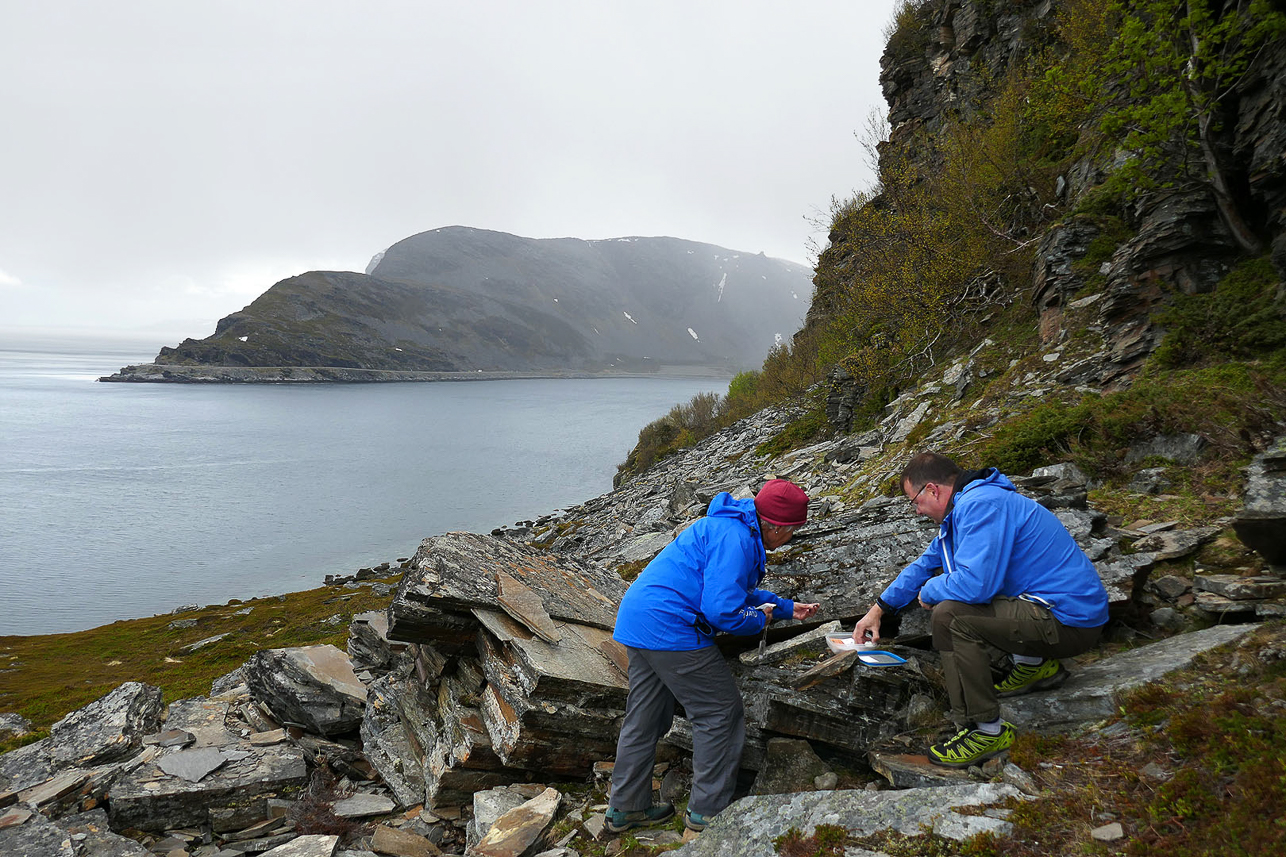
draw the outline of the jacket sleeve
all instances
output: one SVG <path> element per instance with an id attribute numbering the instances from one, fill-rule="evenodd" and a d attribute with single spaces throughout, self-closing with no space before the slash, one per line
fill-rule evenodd
<path id="1" fill-rule="evenodd" d="M 990 603 L 1001 590 L 1012 554 L 1016 521 L 1012 520 L 1012 506 L 980 498 L 966 504 L 958 504 L 953 525 L 952 541 L 955 548 L 944 564 L 944 574 L 925 583 L 921 593 L 923 600 L 930 605 L 949 599 L 972 604 Z"/>
<path id="2" fill-rule="evenodd" d="M 753 552 L 758 548 L 757 540 L 746 537 L 746 531 L 739 532 L 731 526 L 710 532 L 706 546 L 700 609 L 706 620 L 716 630 L 736 635 L 752 635 L 760 632 L 766 624 L 766 616 L 756 608 L 760 601 L 751 602 L 759 564 Z"/>
<path id="3" fill-rule="evenodd" d="M 880 596 L 879 600 L 896 610 L 903 608 L 915 600 L 927 583 L 943 564 L 941 539 L 940 535 L 934 537 L 921 556 L 905 568 Z"/>
<path id="4" fill-rule="evenodd" d="M 754 589 L 747 600 L 750 605 L 756 607 L 765 602 L 774 604 L 773 620 L 792 619 L 794 610 L 794 601 L 779 596 L 769 591 L 761 589 Z"/>

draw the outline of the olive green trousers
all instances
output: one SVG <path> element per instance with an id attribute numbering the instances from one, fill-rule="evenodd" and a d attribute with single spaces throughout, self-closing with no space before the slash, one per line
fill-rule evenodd
<path id="1" fill-rule="evenodd" d="M 989 604 L 978 605 L 944 600 L 933 607 L 931 623 L 934 648 L 941 654 L 952 719 L 963 726 L 992 721 L 1001 716 L 991 669 L 992 655 L 1003 653 L 1048 658 L 1071 657 L 1088 651 L 1098 640 L 1103 627 L 1081 628 L 1061 624 L 1044 605 L 1016 598 L 998 597 Z"/>

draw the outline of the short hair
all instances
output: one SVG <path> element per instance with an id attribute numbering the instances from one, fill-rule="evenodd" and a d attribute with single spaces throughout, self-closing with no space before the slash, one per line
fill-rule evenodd
<path id="1" fill-rule="evenodd" d="M 920 487 L 930 482 L 945 485 L 953 485 L 962 472 L 961 468 L 951 459 L 935 452 L 924 452 L 913 457 L 904 468 L 899 481 L 899 487 L 909 483 L 914 487 Z"/>

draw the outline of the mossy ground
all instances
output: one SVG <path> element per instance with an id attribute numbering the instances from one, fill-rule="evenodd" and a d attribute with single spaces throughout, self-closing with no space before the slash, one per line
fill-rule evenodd
<path id="1" fill-rule="evenodd" d="M 127 620 L 76 633 L 29 636 L 0 636 L 0 711 L 14 712 L 29 719 L 37 731 L 27 738 L 0 742 L 0 753 L 43 735 L 60 717 L 97 699 L 126 681 L 139 681 L 161 687 L 166 702 L 208 694 L 212 681 L 236 668 L 261 649 L 329 643 L 344 649 L 351 616 L 370 610 L 387 608 L 391 596 L 376 596 L 368 585 L 353 589 L 328 587 L 207 607 L 178 614 Z M 188 645 L 222 634 L 227 637 L 189 653 L 182 651 Z M 170 627 L 175 620 L 197 620 L 193 627 Z"/>

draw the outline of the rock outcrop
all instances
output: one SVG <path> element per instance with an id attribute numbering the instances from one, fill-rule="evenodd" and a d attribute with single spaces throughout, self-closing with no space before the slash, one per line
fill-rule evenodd
<path id="1" fill-rule="evenodd" d="M 264 650 L 256 653 L 243 668 L 243 676 L 252 694 L 280 723 L 299 726 L 322 735 L 336 735 L 354 731 L 361 724 L 366 698 L 366 688 L 355 674 L 348 656 L 332 645 Z"/>

